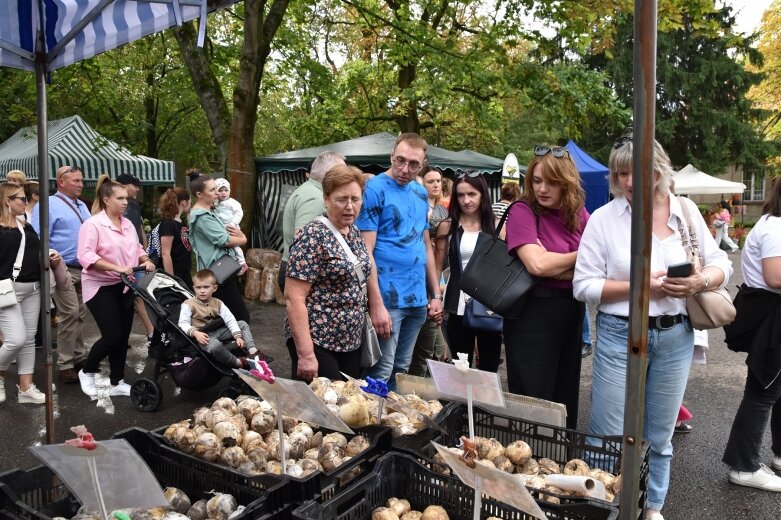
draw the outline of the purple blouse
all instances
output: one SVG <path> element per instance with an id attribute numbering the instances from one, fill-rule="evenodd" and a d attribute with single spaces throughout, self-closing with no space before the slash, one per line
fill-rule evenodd
<path id="1" fill-rule="evenodd" d="M 565 225 L 559 210 L 550 210 L 543 214 L 539 215 L 539 230 L 538 232 L 536 215 L 528 204 L 514 204 L 510 210 L 507 220 L 507 235 L 508 254 L 517 255 L 516 248 L 528 244 L 536 244 L 538 240 L 547 251 L 558 253 L 570 253 L 578 250 L 582 234 L 589 217 L 588 211 L 583 207 L 579 214 L 580 224 L 579 229 L 574 233 L 570 232 Z M 539 286 L 555 288 L 572 288 L 571 280 L 559 280 L 548 278 L 540 279 Z"/>

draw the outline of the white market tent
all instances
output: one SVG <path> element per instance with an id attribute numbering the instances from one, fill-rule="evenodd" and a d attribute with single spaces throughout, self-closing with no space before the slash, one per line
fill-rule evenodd
<path id="1" fill-rule="evenodd" d="M 146 184 L 173 184 L 175 179 L 174 165 L 172 161 L 161 160 L 134 154 L 127 149 L 107 139 L 93 129 L 79 115 L 48 122 L 48 157 L 46 161 L 49 179 L 54 181 L 56 171 L 62 164 L 80 167 L 86 182 L 96 182 L 99 176 L 104 173 L 113 178 L 122 173 L 132 174 Z M 0 178 L 4 178 L 7 172 L 14 169 L 23 170 L 29 179 L 38 179 L 38 143 L 36 127 L 31 126 L 21 129 L 0 146 Z"/>
<path id="2" fill-rule="evenodd" d="M 743 193 L 746 189 L 745 183 L 735 182 L 720 179 L 699 170 L 689 163 L 688 165 L 679 171 L 673 174 L 673 178 L 675 185 L 675 193 L 680 195 L 703 194 L 714 194 Z"/>

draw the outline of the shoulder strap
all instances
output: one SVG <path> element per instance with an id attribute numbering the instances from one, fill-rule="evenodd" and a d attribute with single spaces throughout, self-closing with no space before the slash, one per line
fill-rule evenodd
<path id="1" fill-rule="evenodd" d="M 535 212 L 533 207 L 525 200 L 516 200 L 509 205 L 500 220 L 495 230 L 494 234 L 494 238 L 498 237 L 509 215 L 511 208 L 516 204 L 523 204 L 528 206 L 532 211 L 535 216 L 536 228 L 539 233 L 539 215 Z"/>
<path id="2" fill-rule="evenodd" d="M 26 234 L 24 226 L 17 220 L 17 227 L 21 233 L 21 240 L 20 244 L 13 267 L 12 272 L 12 278 L 14 282 L 21 272 L 21 268 L 23 260 L 25 247 L 26 243 Z"/>
<path id="3" fill-rule="evenodd" d="M 681 227 L 679 218 L 679 230 L 681 234 L 683 247 L 690 250 L 693 262 L 695 258 L 700 258 L 700 266 L 702 267 L 703 264 L 702 259 L 702 255 L 698 244 L 696 227 L 693 225 L 690 213 L 686 205 L 681 196 L 677 197 L 686 221 L 688 232 L 688 239 L 691 243 L 688 243 Z"/>
<path id="4" fill-rule="evenodd" d="M 80 222 L 82 225 L 84 221 L 80 213 L 73 206 L 69 201 L 58 192 L 54 195 L 63 201 L 76 215 Z"/>
<path id="5" fill-rule="evenodd" d="M 353 266 L 355 273 L 364 293 L 367 291 L 365 275 L 361 267 L 358 259 L 352 251 L 343 236 L 334 225 L 327 217 L 320 215 L 316 219 L 325 224 L 334 235 L 338 242 L 346 253 L 348 260 Z"/>

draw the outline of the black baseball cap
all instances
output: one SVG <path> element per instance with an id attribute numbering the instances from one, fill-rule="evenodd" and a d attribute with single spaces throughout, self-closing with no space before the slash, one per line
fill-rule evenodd
<path id="1" fill-rule="evenodd" d="M 132 184 L 136 186 L 140 186 L 142 182 L 138 178 L 130 174 L 123 173 L 116 177 L 116 182 L 125 185 Z"/>

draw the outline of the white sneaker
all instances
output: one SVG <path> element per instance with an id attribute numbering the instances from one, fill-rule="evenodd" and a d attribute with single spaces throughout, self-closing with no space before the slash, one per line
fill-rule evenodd
<path id="1" fill-rule="evenodd" d="M 650 510 L 646 510 L 645 519 L 646 520 L 664 520 L 664 518 L 659 511 L 648 509 Z"/>
<path id="2" fill-rule="evenodd" d="M 6 398 L 5 389 L 4 382 L 5 384 L 4 378 L 0 378 L 0 403 L 5 402 Z"/>
<path id="3" fill-rule="evenodd" d="M 22 391 L 20 387 L 17 384 L 18 394 L 18 402 L 21 404 L 41 404 L 45 403 L 45 394 L 39 391 L 35 385 L 32 382 L 26 391 Z"/>
<path id="4" fill-rule="evenodd" d="M 771 467 L 775 470 L 781 471 L 781 457 L 777 456 L 774 455 Z"/>
<path id="5" fill-rule="evenodd" d="M 127 384 L 124 380 L 120 380 L 120 382 L 116 385 L 112 385 L 109 391 L 109 396 L 130 396 L 131 385 Z"/>
<path id="6" fill-rule="evenodd" d="M 95 382 L 95 374 L 91 373 L 85 373 L 83 369 L 78 372 L 78 375 L 81 389 L 87 396 L 92 397 L 97 397 L 97 390 Z"/>
<path id="7" fill-rule="evenodd" d="M 750 487 L 752 487 L 768 491 L 781 492 L 781 477 L 777 476 L 764 464 L 760 464 L 760 469 L 755 472 L 742 472 L 731 470 L 728 474 L 729 481 L 735 484 Z"/>

